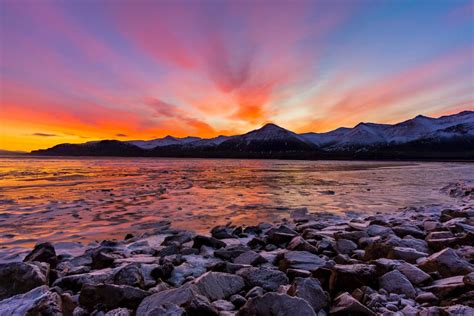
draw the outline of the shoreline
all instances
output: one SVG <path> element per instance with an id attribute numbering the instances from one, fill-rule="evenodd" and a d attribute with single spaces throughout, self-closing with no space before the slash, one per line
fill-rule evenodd
<path id="1" fill-rule="evenodd" d="M 98 247 L 88 249 L 80 256 L 56 255 L 54 245 L 47 243 L 39 244 L 28 254 L 23 262 L 0 264 L 0 311 L 0 315 L 39 313 L 55 315 L 231 315 L 285 315 L 472 315 L 474 310 L 474 210 L 469 204 L 448 208 L 438 212 L 408 208 L 396 214 L 376 214 L 357 219 L 343 218 L 328 214 L 309 214 L 304 210 L 293 211 L 291 218 L 276 224 L 261 223 L 254 226 L 223 225 L 214 227 L 208 235 L 198 235 L 190 231 L 171 228 L 171 222 L 163 221 L 157 224 L 153 232 L 135 236 L 128 234 L 123 241 L 103 240 Z M 472 199 L 474 193 L 471 187 L 454 186 L 446 190 L 455 197 Z"/>

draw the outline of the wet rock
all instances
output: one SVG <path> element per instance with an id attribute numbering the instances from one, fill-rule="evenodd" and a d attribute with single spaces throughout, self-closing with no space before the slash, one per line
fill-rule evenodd
<path id="1" fill-rule="evenodd" d="M 123 258 L 123 254 L 116 253 L 114 248 L 105 246 L 100 246 L 90 250 L 91 257 L 92 261 L 91 265 L 92 269 L 102 269 L 107 268 L 113 266 L 115 260 L 119 258 Z"/>
<path id="2" fill-rule="evenodd" d="M 438 272 L 444 277 L 459 275 L 464 275 L 474 271 L 474 269 L 472 265 L 458 256 L 454 250 L 450 248 L 447 248 L 430 256 L 418 264 L 419 268 L 426 272 Z"/>
<path id="3" fill-rule="evenodd" d="M 280 225 L 280 226 L 276 228 L 272 228 L 268 231 L 267 232 L 267 236 L 268 242 L 278 245 L 278 244 L 282 244 L 290 242 L 295 236 L 298 236 L 298 233 L 292 229 L 285 225 Z"/>
<path id="4" fill-rule="evenodd" d="M 226 298 L 241 291 L 245 286 L 244 280 L 241 276 L 224 273 L 216 272 L 208 272 L 195 280 L 194 283 L 199 293 L 200 293 L 208 298 L 212 301 Z"/>
<path id="5" fill-rule="evenodd" d="M 44 262 L 48 263 L 53 269 L 56 266 L 57 262 L 57 258 L 55 250 L 52 244 L 48 242 L 45 243 L 37 244 L 31 252 L 25 257 L 23 261 L 26 262 L 31 262 L 36 261 L 40 262 Z"/>
<path id="6" fill-rule="evenodd" d="M 141 270 L 140 266 L 137 264 L 129 264 L 121 269 L 115 274 L 114 279 L 114 284 L 121 285 L 126 285 L 134 287 L 144 288 L 144 277 Z"/>
<path id="7" fill-rule="evenodd" d="M 392 271 L 385 274 L 379 278 L 379 283 L 380 287 L 386 290 L 391 293 L 405 294 L 409 298 L 415 298 L 416 292 L 413 286 L 410 282 L 401 272 L 397 270 Z"/>
<path id="8" fill-rule="evenodd" d="M 315 270 L 319 268 L 327 266 L 326 261 L 322 259 L 318 256 L 313 254 L 306 251 L 287 251 L 283 256 L 282 260 L 280 260 L 279 265 L 280 269 L 284 271 L 288 269 L 299 269 L 311 271 Z"/>
<path id="9" fill-rule="evenodd" d="M 21 262 L 15 262 L 13 263 L 0 264 L 0 300 L 10 297 L 17 294 L 25 293 L 39 286 L 48 284 L 49 276 L 49 264 L 40 262 L 25 263 Z"/>
<path id="10" fill-rule="evenodd" d="M 226 243 L 220 240 L 213 237 L 204 236 L 200 235 L 198 235 L 194 237 L 193 249 L 194 248 L 200 249 L 203 245 L 218 249 L 221 248 L 226 247 Z"/>
<path id="11" fill-rule="evenodd" d="M 353 251 L 357 249 L 357 244 L 350 240 L 346 239 L 340 239 L 336 241 L 336 245 L 335 248 L 337 252 L 341 254 L 350 255 Z"/>
<path id="12" fill-rule="evenodd" d="M 238 271 L 237 270 L 237 275 L 241 276 L 249 287 L 259 286 L 269 291 L 276 291 L 280 285 L 288 284 L 289 282 L 288 277 L 283 272 L 273 269 L 262 267 L 252 267 L 250 268 L 244 268 Z"/>
<path id="13" fill-rule="evenodd" d="M 253 265 L 253 266 L 261 264 L 267 262 L 267 260 L 259 254 L 254 251 L 250 250 L 241 254 L 233 260 L 234 263 L 239 264 Z"/>
<path id="14" fill-rule="evenodd" d="M 224 300 L 217 300 L 213 302 L 211 304 L 216 310 L 221 311 L 231 311 L 235 309 L 235 307 L 231 302 Z"/>
<path id="15" fill-rule="evenodd" d="M 397 267 L 397 268 L 411 283 L 415 285 L 419 285 L 424 283 L 431 279 L 431 276 L 412 264 L 406 263 L 402 263 L 402 264 Z"/>
<path id="16" fill-rule="evenodd" d="M 360 315 L 375 316 L 376 314 L 369 309 L 363 305 L 348 293 L 346 292 L 335 298 L 330 310 L 330 315 Z"/>
<path id="17" fill-rule="evenodd" d="M 0 301 L 0 315 L 39 315 L 62 316 L 62 303 L 60 294 L 49 291 L 47 286 L 43 285 L 35 288 L 26 293 L 16 295 Z"/>
<path id="18" fill-rule="evenodd" d="M 138 307 L 136 313 L 137 315 L 146 316 L 157 315 L 159 310 L 166 304 L 173 304 L 180 307 L 185 305 L 189 305 L 194 298 L 198 294 L 197 290 L 194 285 L 190 285 L 186 284 L 186 285 L 176 288 L 163 291 L 149 296 L 144 299 L 143 300 Z"/>
<path id="19" fill-rule="evenodd" d="M 340 291 L 352 291 L 358 288 L 366 285 L 371 287 L 375 287 L 376 283 L 376 278 L 373 277 L 376 273 L 376 269 L 375 265 L 359 264 L 351 264 L 349 265 L 335 265 L 331 271 L 331 275 L 329 281 L 329 288 L 332 293 L 336 293 Z"/>
<path id="20" fill-rule="evenodd" d="M 416 249 L 405 247 L 393 247 L 389 252 L 387 256 L 387 258 L 394 259 L 399 259 L 412 263 L 416 263 L 419 258 L 427 257 L 429 255 L 426 253 L 417 251 Z"/>
<path id="21" fill-rule="evenodd" d="M 93 285 L 86 284 L 82 287 L 79 298 L 80 305 L 92 310 L 98 305 L 104 306 L 108 309 L 112 309 L 120 307 L 125 307 L 133 309 L 137 308 L 137 307 L 143 299 L 150 294 L 147 292 L 130 286 L 122 285 L 105 284 Z"/>
<path id="22" fill-rule="evenodd" d="M 330 299 L 328 293 L 324 291 L 319 280 L 312 278 L 296 278 L 291 286 L 288 291 L 289 295 L 298 297 L 303 299 L 307 301 L 313 309 L 316 312 L 327 307 L 329 304 Z"/>
<path id="23" fill-rule="evenodd" d="M 285 294 L 267 293 L 265 295 L 257 297 L 251 299 L 241 308 L 237 314 L 239 316 L 292 316 L 296 315 L 303 316 L 315 316 L 316 314 L 308 303 L 304 300 L 296 297 L 292 297 Z"/>

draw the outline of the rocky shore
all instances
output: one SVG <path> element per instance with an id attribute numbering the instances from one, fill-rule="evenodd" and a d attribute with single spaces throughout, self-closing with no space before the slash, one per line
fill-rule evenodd
<path id="1" fill-rule="evenodd" d="M 158 223 L 154 232 L 139 236 L 127 235 L 123 241 L 103 241 L 98 247 L 86 250 L 84 254 L 76 257 L 56 254 L 54 246 L 48 243 L 38 244 L 22 262 L 0 264 L 0 315 L 145 315 L 219 315 L 223 316 L 272 315 L 388 315 L 474 315 L 474 209 L 466 205 L 438 212 L 415 208 L 388 215 L 381 214 L 355 219 L 348 219 L 329 214 L 309 214 L 304 210 L 293 212 L 290 219 L 277 224 L 261 223 L 255 226 L 239 227 L 230 224 L 213 228 L 208 236 L 171 228 L 170 222 Z"/>

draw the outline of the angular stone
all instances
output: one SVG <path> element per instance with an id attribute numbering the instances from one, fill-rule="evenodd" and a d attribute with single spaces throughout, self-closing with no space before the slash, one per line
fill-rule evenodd
<path id="1" fill-rule="evenodd" d="M 392 271 L 385 274 L 379 278 L 379 286 L 384 289 L 391 293 L 405 294 L 409 298 L 415 298 L 416 292 L 413 286 L 410 282 L 401 272 L 397 270 Z"/>
<path id="2" fill-rule="evenodd" d="M 409 235 L 414 237 L 417 238 L 423 239 L 425 237 L 425 233 L 416 226 L 412 225 L 405 224 L 392 227 L 392 229 L 397 236 L 402 237 Z"/>
<path id="3" fill-rule="evenodd" d="M 111 282 L 116 271 L 110 268 L 98 270 L 88 273 L 78 274 L 66 276 L 58 279 L 53 283 L 53 286 L 57 286 L 61 288 L 66 290 L 70 290 L 76 292 L 80 291 L 84 284 L 95 284 L 106 283 Z"/>
<path id="4" fill-rule="evenodd" d="M 259 254 L 253 250 L 249 250 L 241 254 L 233 260 L 234 263 L 238 264 L 255 265 L 253 266 L 258 265 L 267 262 L 267 260 Z"/>
<path id="5" fill-rule="evenodd" d="M 221 311 L 231 311 L 235 309 L 235 307 L 231 302 L 224 300 L 217 300 L 213 302 L 212 301 L 212 305 L 216 310 Z"/>
<path id="6" fill-rule="evenodd" d="M 176 244 L 181 245 L 190 241 L 191 241 L 195 234 L 189 231 L 181 231 L 177 233 L 166 237 L 163 242 L 162 245 L 167 246 L 172 244 Z"/>
<path id="7" fill-rule="evenodd" d="M 423 288 L 423 290 L 434 293 L 437 297 L 443 298 L 454 294 L 458 292 L 462 292 L 466 287 L 465 283 L 463 281 L 463 276 L 461 275 L 459 276 L 455 276 L 437 280 L 433 282 L 428 286 Z"/>
<path id="8" fill-rule="evenodd" d="M 303 299 L 307 301 L 313 309 L 316 312 L 327 307 L 329 304 L 330 299 L 328 293 L 324 291 L 319 280 L 312 278 L 296 278 L 288 291 L 289 295 L 298 297 Z"/>
<path id="9" fill-rule="evenodd" d="M 205 273 L 209 268 L 221 261 L 212 257 L 210 258 L 205 258 L 201 256 L 190 255 L 181 257 L 186 261 L 178 266 L 174 268 L 168 281 L 171 285 L 177 286 L 181 285 L 188 277 L 196 278 Z"/>
<path id="10" fill-rule="evenodd" d="M 35 288 L 26 293 L 16 295 L 0 301 L 0 315 L 38 315 L 61 316 L 63 315 L 62 310 L 62 303 L 60 295 L 50 291 L 46 285 L 43 285 Z"/>
<path id="11" fill-rule="evenodd" d="M 57 263 L 57 258 L 55 250 L 52 244 L 48 242 L 45 243 L 37 244 L 31 252 L 25 257 L 23 261 L 26 262 L 34 262 L 32 261 L 44 262 L 48 263 L 51 267 L 55 267 Z"/>
<path id="12" fill-rule="evenodd" d="M 316 316 L 316 315 L 311 306 L 304 300 L 296 297 L 292 297 L 285 294 L 267 293 L 265 295 L 253 298 L 247 301 L 247 303 L 241 308 L 236 316 L 296 316 L 294 315 L 303 316 Z"/>
<path id="13" fill-rule="evenodd" d="M 124 308 L 118 308 L 114 309 L 105 313 L 105 316 L 132 316 L 132 312 L 130 309 Z"/>
<path id="14" fill-rule="evenodd" d="M 306 251 L 317 254 L 317 248 L 309 243 L 304 238 L 300 236 L 296 236 L 291 240 L 287 246 L 288 251 L 289 250 Z"/>
<path id="15" fill-rule="evenodd" d="M 397 268 L 411 283 L 415 285 L 419 285 L 426 282 L 431 279 L 431 276 L 422 270 L 415 266 L 409 263 L 402 263 L 402 264 L 397 267 Z"/>
<path id="16" fill-rule="evenodd" d="M 10 297 L 17 294 L 25 293 L 39 286 L 48 284 L 49 276 L 49 264 L 40 262 L 25 263 L 23 262 L 14 262 L 12 263 L 0 264 L 0 300 Z"/>
<path id="17" fill-rule="evenodd" d="M 200 249 L 203 245 L 218 249 L 221 248 L 226 247 L 226 243 L 222 241 L 213 237 L 204 236 L 200 235 L 198 235 L 194 237 L 193 249 L 194 248 Z"/>
<path id="18" fill-rule="evenodd" d="M 240 255 L 250 250 L 250 248 L 246 246 L 242 245 L 235 245 L 233 246 L 226 246 L 225 248 L 221 248 L 215 251 L 214 254 L 217 257 L 226 260 L 232 260 L 236 258 Z"/>
<path id="19" fill-rule="evenodd" d="M 466 285 L 473 286 L 474 286 L 474 272 L 472 272 L 468 274 L 463 277 L 463 281 Z"/>
<path id="20" fill-rule="evenodd" d="M 120 307 L 125 307 L 133 309 L 137 308 L 137 307 L 143 299 L 149 295 L 149 293 L 140 289 L 124 285 L 105 284 L 93 285 L 86 284 L 82 287 L 79 298 L 79 301 L 81 305 L 93 310 L 96 305 L 100 304 L 107 307 L 107 309 L 112 309 Z"/>
<path id="21" fill-rule="evenodd" d="M 293 269 L 299 269 L 311 271 L 315 270 L 322 267 L 327 266 L 326 261 L 322 259 L 318 256 L 313 254 L 306 251 L 287 251 L 283 256 L 282 260 L 280 260 L 279 265 L 280 269 L 284 271 L 290 268 Z"/>
<path id="22" fill-rule="evenodd" d="M 474 271 L 473 266 L 468 262 L 460 258 L 459 257 L 454 250 L 450 248 L 447 248 L 430 256 L 418 264 L 419 268 L 426 272 L 439 272 L 443 277 L 447 277 L 459 275 L 464 275 Z"/>
<path id="23" fill-rule="evenodd" d="M 393 230 L 389 227 L 378 225 L 369 225 L 366 231 L 369 236 L 380 236 L 382 237 L 394 234 Z"/>
<path id="24" fill-rule="evenodd" d="M 421 304 L 424 303 L 435 303 L 439 300 L 438 299 L 433 293 L 429 292 L 424 292 L 426 293 L 422 293 L 416 296 L 415 301 Z"/>
<path id="25" fill-rule="evenodd" d="M 226 298 L 241 291 L 245 286 L 244 280 L 241 276 L 218 272 L 207 272 L 195 280 L 194 283 L 199 293 L 207 297 L 212 301 Z"/>
<path id="26" fill-rule="evenodd" d="M 405 247 L 393 247 L 389 252 L 387 256 L 387 258 L 392 259 L 399 259 L 412 263 L 416 263 L 419 258 L 427 257 L 429 255 L 426 253 L 417 251 L 416 249 Z"/>
<path id="27" fill-rule="evenodd" d="M 120 269 L 115 275 L 114 278 L 114 284 L 121 285 L 126 285 L 134 287 L 144 288 L 144 277 L 140 268 L 139 264 L 130 264 Z"/>
<path id="28" fill-rule="evenodd" d="M 200 295 L 195 295 L 189 303 L 185 305 L 185 307 L 187 314 L 192 315 L 201 315 L 218 316 L 219 313 L 217 309 L 212 305 L 207 297 Z"/>
<path id="29" fill-rule="evenodd" d="M 180 287 L 159 292 L 155 294 L 149 296 L 144 299 L 137 308 L 136 315 L 146 316 L 157 315 L 161 308 L 166 304 L 173 304 L 177 306 L 182 306 L 190 304 L 191 302 L 198 293 L 194 285 L 190 285 L 186 284 L 186 285 Z"/>
<path id="30" fill-rule="evenodd" d="M 376 274 L 376 265 L 360 264 L 351 264 L 349 265 L 336 265 L 332 268 L 330 277 L 329 282 L 329 288 L 332 293 L 336 293 L 342 291 L 352 291 L 363 286 L 375 287 L 377 279 L 373 276 Z"/>
<path id="31" fill-rule="evenodd" d="M 242 296 L 238 294 L 233 294 L 229 299 L 229 300 L 235 307 L 239 308 L 244 305 L 247 301 L 247 299 Z"/>
<path id="32" fill-rule="evenodd" d="M 375 316 L 376 314 L 358 301 L 349 294 L 350 293 L 345 292 L 335 298 L 331 307 L 330 312 L 331 315 L 360 315 Z"/>
<path id="33" fill-rule="evenodd" d="M 336 245 L 335 247 L 337 252 L 341 254 L 350 255 L 353 251 L 357 249 L 357 244 L 350 240 L 346 239 L 340 239 L 336 241 Z"/>
<path id="34" fill-rule="evenodd" d="M 261 267 L 253 267 L 249 268 L 244 268 L 237 271 L 237 275 L 242 276 L 249 287 L 259 286 L 269 291 L 276 291 L 280 285 L 288 284 L 289 282 L 288 277 L 282 272 L 278 270 Z"/>

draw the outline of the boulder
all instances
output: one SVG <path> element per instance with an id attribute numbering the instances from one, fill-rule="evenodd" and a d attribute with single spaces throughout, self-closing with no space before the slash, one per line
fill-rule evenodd
<path id="1" fill-rule="evenodd" d="M 353 251 L 357 249 L 357 244 L 350 240 L 346 239 L 338 239 L 336 242 L 335 248 L 338 253 L 348 255 L 352 254 Z"/>
<path id="2" fill-rule="evenodd" d="M 165 304 L 173 304 L 180 307 L 190 304 L 194 298 L 198 294 L 197 290 L 194 285 L 187 284 L 177 288 L 162 291 L 144 298 L 137 308 L 136 315 L 147 316 L 156 315 L 160 315 L 159 312 Z"/>
<path id="3" fill-rule="evenodd" d="M 284 294 L 270 293 L 266 293 L 265 295 L 253 298 L 247 301 L 247 303 L 241 308 L 237 314 L 237 316 L 292 316 L 296 315 L 301 316 L 316 316 L 316 315 L 313 309 L 305 300 Z"/>
<path id="4" fill-rule="evenodd" d="M 71 275 L 59 278 L 53 283 L 53 286 L 57 286 L 65 290 L 70 290 L 73 292 L 79 292 L 84 284 L 90 284 L 95 285 L 103 283 L 111 283 L 115 274 L 118 270 L 109 268 L 105 268 L 107 269 L 98 270 L 88 273 L 79 274 Z"/>
<path id="5" fill-rule="evenodd" d="M 211 304 L 216 310 L 221 311 L 231 311 L 235 309 L 235 307 L 231 302 L 224 300 L 217 300 L 213 302 Z"/>
<path id="6" fill-rule="evenodd" d="M 333 303 L 330 309 L 330 315 L 360 315 L 375 316 L 376 314 L 358 301 L 348 293 L 345 292 L 340 295 L 334 299 Z"/>
<path id="7" fill-rule="evenodd" d="M 312 245 L 308 242 L 302 237 L 301 236 L 297 236 L 292 239 L 291 240 L 287 246 L 288 250 L 305 251 L 316 254 L 318 252 L 316 247 Z"/>
<path id="8" fill-rule="evenodd" d="M 236 258 L 242 254 L 250 250 L 250 248 L 244 245 L 232 245 L 226 247 L 215 250 L 214 254 L 215 256 L 224 260 L 232 260 Z"/>
<path id="9" fill-rule="evenodd" d="M 259 286 L 263 288 L 268 291 L 276 291 L 280 285 L 284 285 L 289 283 L 288 277 L 282 272 L 278 270 L 261 267 L 250 267 L 248 268 L 244 268 L 237 271 L 237 275 L 241 276 L 249 287 Z"/>
<path id="10" fill-rule="evenodd" d="M 419 285 L 424 283 L 431 279 L 431 276 L 422 270 L 415 266 L 409 263 L 401 263 L 397 268 L 411 283 L 415 285 Z"/>
<path id="11" fill-rule="evenodd" d="M 42 285 L 33 289 L 26 293 L 16 295 L 0 301 L 0 316 L 15 315 L 38 315 L 61 316 L 63 315 L 62 310 L 62 303 L 60 295 L 57 293 L 51 292 L 46 285 Z"/>
<path id="12" fill-rule="evenodd" d="M 307 301 L 313 309 L 316 312 L 327 307 L 329 304 L 330 298 L 327 292 L 324 291 L 319 280 L 312 278 L 296 278 L 288 291 L 289 295 L 298 297 L 303 299 Z"/>
<path id="13" fill-rule="evenodd" d="M 103 284 L 93 285 L 86 284 L 82 287 L 79 298 L 80 305 L 92 310 L 98 305 L 104 306 L 108 309 L 112 309 L 120 307 L 124 307 L 134 309 L 138 306 L 143 299 L 149 295 L 149 293 L 140 289 L 125 285 Z"/>
<path id="14" fill-rule="evenodd" d="M 196 278 L 200 276 L 206 272 L 210 268 L 221 260 L 211 257 L 212 258 L 205 258 L 201 256 L 195 255 L 181 256 L 185 261 L 180 265 L 174 268 L 168 280 L 169 283 L 175 286 L 181 285 L 187 278 L 191 277 Z"/>
<path id="15" fill-rule="evenodd" d="M 401 272 L 397 270 L 392 271 L 385 274 L 379 278 L 379 284 L 380 288 L 386 289 L 389 293 L 394 293 L 403 294 L 407 296 L 405 297 L 411 298 L 415 298 L 416 292 L 413 286 L 410 282 Z"/>
<path id="16" fill-rule="evenodd" d="M 379 236 L 384 237 L 389 235 L 394 234 L 393 230 L 389 227 L 378 225 L 372 224 L 374 225 L 369 225 L 366 231 L 369 236 Z"/>
<path id="17" fill-rule="evenodd" d="M 198 235 L 194 237 L 193 249 L 194 248 L 200 249 L 202 245 L 218 249 L 226 246 L 226 243 L 220 240 L 213 237 Z"/>
<path id="18" fill-rule="evenodd" d="M 115 274 L 114 279 L 114 284 L 121 285 L 126 285 L 134 287 L 144 288 L 144 277 L 141 270 L 140 265 L 132 263 L 122 268 Z"/>
<path id="19" fill-rule="evenodd" d="M 36 261 L 40 262 L 44 262 L 48 263 L 53 269 L 56 266 L 57 262 L 57 258 L 56 254 L 55 249 L 51 243 L 47 242 L 45 243 L 37 244 L 31 252 L 25 257 L 23 261 L 26 262 L 31 262 Z"/>
<path id="20" fill-rule="evenodd" d="M 256 252 L 252 250 L 250 250 L 241 254 L 232 261 L 237 264 L 255 265 L 253 266 L 258 265 L 267 262 L 267 260 L 261 256 L 261 255 Z"/>
<path id="21" fill-rule="evenodd" d="M 218 272 L 207 272 L 195 280 L 194 283 L 199 293 L 205 296 L 212 301 L 226 298 L 241 291 L 245 286 L 244 280 L 241 276 Z"/>
<path id="22" fill-rule="evenodd" d="M 412 236 L 415 238 L 423 239 L 425 237 L 425 233 L 416 226 L 414 225 L 413 225 L 404 224 L 392 227 L 392 229 L 396 235 L 400 237 L 404 237 L 408 235 Z"/>
<path id="23" fill-rule="evenodd" d="M 373 276 L 376 274 L 376 266 L 367 264 L 358 264 L 340 265 L 336 264 L 331 270 L 331 273 L 329 281 L 329 288 L 332 293 L 336 293 L 342 291 L 352 291 L 363 286 L 375 287 L 377 279 Z"/>
<path id="24" fill-rule="evenodd" d="M 165 238 L 162 244 L 164 246 L 168 246 L 174 244 L 181 245 L 190 241 L 191 241 L 195 234 L 189 231 L 180 231 L 175 234 L 165 237 Z"/>
<path id="25" fill-rule="evenodd" d="M 279 263 L 279 266 L 282 271 L 285 271 L 290 268 L 293 269 L 299 269 L 311 271 L 315 270 L 319 268 L 327 266 L 326 261 L 322 259 L 318 256 L 314 254 L 310 253 L 306 251 L 287 251 L 283 256 Z"/>
<path id="26" fill-rule="evenodd" d="M 185 304 L 185 309 L 187 314 L 189 315 L 193 315 L 200 316 L 198 315 L 213 316 L 217 316 L 219 315 L 219 311 L 212 305 L 207 297 L 198 294 L 193 297 L 189 303 Z"/>
<path id="27" fill-rule="evenodd" d="M 49 276 L 49 264 L 40 262 L 25 263 L 23 262 L 14 262 L 12 263 L 0 264 L 0 300 L 10 297 L 17 294 L 25 293 L 39 286 L 48 284 Z"/>
<path id="28" fill-rule="evenodd" d="M 459 275 L 464 275 L 474 271 L 473 266 L 468 262 L 460 258 L 453 249 L 447 248 L 439 252 L 433 254 L 418 264 L 419 268 L 426 272 L 439 272 L 443 277 L 447 277 Z"/>
<path id="29" fill-rule="evenodd" d="M 451 296 L 456 294 L 461 293 L 466 289 L 466 285 L 463 281 L 463 276 L 461 275 L 459 276 L 455 276 L 437 280 L 431 283 L 430 285 L 423 288 L 424 291 L 432 292 L 433 293 L 440 298 Z"/>
<path id="30" fill-rule="evenodd" d="M 416 249 L 405 247 L 393 247 L 389 252 L 387 256 L 387 258 L 392 259 L 398 259 L 406 261 L 412 263 L 416 263 L 419 258 L 427 257 L 429 255 L 426 253 L 417 251 Z"/>
<path id="31" fill-rule="evenodd" d="M 216 226 L 211 230 L 211 234 L 213 238 L 219 239 L 234 238 L 234 237 L 233 233 L 234 229 L 228 226 Z"/>

